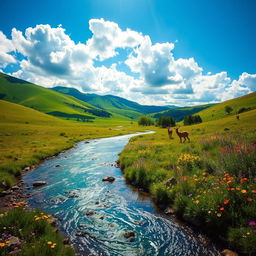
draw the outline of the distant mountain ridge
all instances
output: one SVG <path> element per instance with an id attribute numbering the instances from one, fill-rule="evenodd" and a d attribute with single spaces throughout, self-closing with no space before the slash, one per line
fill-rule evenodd
<path id="1" fill-rule="evenodd" d="M 55 116 L 65 118 L 75 118 L 85 120 L 91 120 L 97 117 L 111 117 L 112 114 L 104 110 L 91 105 L 88 103 L 79 100 L 71 96 L 62 94 L 20 79 L 1 73 L 0 74 L 0 99 L 4 100 L 18 104 L 35 109 L 42 112 Z"/>
<path id="2" fill-rule="evenodd" d="M 95 94 L 83 93 L 76 89 L 75 88 L 63 87 L 57 86 L 59 87 L 50 88 L 54 91 L 56 91 L 63 94 L 72 96 L 78 99 L 88 103 L 99 108 L 105 109 L 105 110 L 119 114 L 125 111 L 128 116 L 131 115 L 135 118 L 143 114 L 149 114 L 158 112 L 170 109 L 169 107 L 165 106 L 140 105 L 140 104 L 120 97 L 111 95 L 105 95 L 103 96 Z"/>

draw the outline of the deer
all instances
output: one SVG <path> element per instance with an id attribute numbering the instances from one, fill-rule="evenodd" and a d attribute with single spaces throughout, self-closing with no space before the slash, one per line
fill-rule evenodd
<path id="1" fill-rule="evenodd" d="M 171 130 L 169 126 L 168 129 L 168 134 L 170 139 L 173 139 L 172 134 L 173 133 L 172 128 Z"/>
<path id="2" fill-rule="evenodd" d="M 180 139 L 180 143 L 182 143 L 182 138 L 184 138 L 184 141 L 183 142 L 187 141 L 186 140 L 187 138 L 190 143 L 190 140 L 188 136 L 189 136 L 189 133 L 185 131 L 181 132 L 178 131 L 179 128 L 175 128 L 176 132 Z"/>

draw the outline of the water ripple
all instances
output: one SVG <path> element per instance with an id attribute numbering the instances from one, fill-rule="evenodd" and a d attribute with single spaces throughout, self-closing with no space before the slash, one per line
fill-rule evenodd
<path id="1" fill-rule="evenodd" d="M 75 148 L 60 154 L 58 157 L 46 161 L 35 171 L 27 174 L 24 179 L 26 185 L 31 186 L 32 182 L 39 179 L 46 180 L 49 185 L 39 188 L 32 188 L 33 194 L 29 200 L 31 207 L 40 208 L 46 212 L 52 214 L 60 219 L 60 229 L 69 236 L 79 255 L 125 256 L 146 255 L 152 256 L 157 255 L 190 256 L 219 255 L 214 246 L 202 246 L 187 227 L 181 227 L 174 222 L 157 214 L 152 203 L 149 198 L 141 200 L 137 192 L 132 191 L 125 183 L 120 170 L 114 166 L 119 153 L 132 135 L 95 140 L 87 144 L 83 142 L 78 143 Z M 116 180 L 112 184 L 102 182 L 102 178 L 108 175 L 114 176 Z M 125 238 L 123 233 L 130 230 L 135 231 L 134 241 Z M 82 236 L 77 236 L 78 231 L 84 232 Z M 91 211 L 91 215 L 85 212 Z"/>

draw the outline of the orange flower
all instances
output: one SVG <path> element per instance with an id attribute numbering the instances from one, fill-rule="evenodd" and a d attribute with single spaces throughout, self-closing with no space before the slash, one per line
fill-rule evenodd
<path id="1" fill-rule="evenodd" d="M 242 192 L 241 193 L 245 194 L 246 193 L 248 192 L 244 189 L 240 191 Z"/>
<path id="2" fill-rule="evenodd" d="M 229 200 L 224 200 L 223 202 L 224 204 L 228 204 L 229 202 Z"/>
<path id="3" fill-rule="evenodd" d="M 223 211 L 224 211 L 224 207 L 220 207 L 220 210 Z"/>
<path id="4" fill-rule="evenodd" d="M 5 245 L 5 243 L 0 243 L 0 247 L 4 247 Z"/>
<path id="5" fill-rule="evenodd" d="M 217 213 L 217 216 L 220 217 L 221 217 L 221 213 Z"/>
<path id="6" fill-rule="evenodd" d="M 253 199 L 251 198 L 247 198 L 247 201 L 253 201 Z"/>
<path id="7" fill-rule="evenodd" d="M 231 188 L 231 191 L 234 191 L 235 189 L 236 188 Z"/>

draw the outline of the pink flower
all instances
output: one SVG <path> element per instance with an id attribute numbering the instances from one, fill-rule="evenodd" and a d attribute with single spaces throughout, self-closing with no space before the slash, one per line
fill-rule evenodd
<path id="1" fill-rule="evenodd" d="M 249 226 L 256 226 L 256 222 L 252 221 L 250 221 L 249 224 Z"/>

